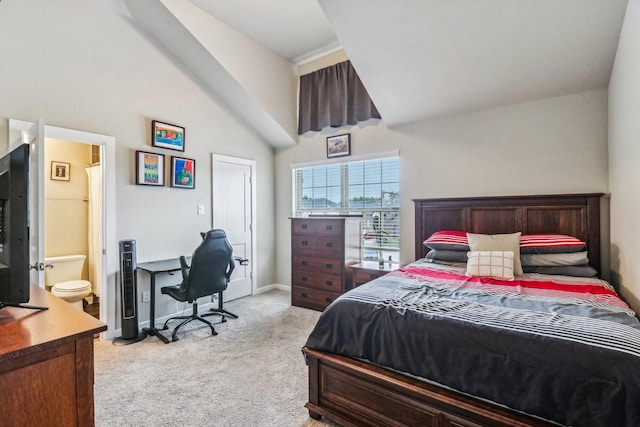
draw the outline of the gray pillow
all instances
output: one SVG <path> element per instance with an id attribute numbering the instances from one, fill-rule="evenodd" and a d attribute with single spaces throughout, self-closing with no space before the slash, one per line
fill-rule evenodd
<path id="1" fill-rule="evenodd" d="M 432 249 L 427 253 L 425 258 L 429 260 L 437 261 L 441 261 L 461 263 L 466 263 L 468 258 L 466 253 L 469 251 L 445 250 L 440 250 Z"/>
<path id="2" fill-rule="evenodd" d="M 536 273 L 552 275 L 561 275 L 579 277 L 592 277 L 597 276 L 597 270 L 591 266 L 585 265 L 580 266 L 552 266 L 548 267 L 534 266 L 524 266 L 523 268 L 525 273 Z"/>
<path id="3" fill-rule="evenodd" d="M 522 266 L 568 266 L 587 265 L 589 262 L 587 252 L 583 251 L 584 252 L 562 253 L 538 254 L 520 254 Z"/>

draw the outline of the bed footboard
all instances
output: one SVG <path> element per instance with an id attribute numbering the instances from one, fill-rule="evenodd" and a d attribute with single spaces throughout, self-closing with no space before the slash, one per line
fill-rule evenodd
<path id="1" fill-rule="evenodd" d="M 448 390 L 380 367 L 345 357 L 304 348 L 303 350 L 309 370 L 309 400 L 306 405 L 312 418 L 318 419 L 322 416 L 344 426 L 432 426 L 436 427 L 453 426 L 465 427 L 478 426 L 502 426 L 506 427 L 521 426 L 550 426 L 547 422 Z"/>

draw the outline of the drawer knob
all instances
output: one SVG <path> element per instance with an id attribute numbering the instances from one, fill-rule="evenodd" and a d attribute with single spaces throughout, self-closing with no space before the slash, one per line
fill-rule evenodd
<path id="1" fill-rule="evenodd" d="M 328 303 L 331 303 L 332 301 L 332 299 L 328 297 L 326 299 L 325 297 L 325 301 Z"/>
<path id="2" fill-rule="evenodd" d="M 304 282 L 308 281 L 308 277 L 307 276 L 303 276 L 302 275 L 301 280 Z"/>
<path id="3" fill-rule="evenodd" d="M 308 225 L 306 224 L 301 224 L 301 228 L 303 229 L 307 229 L 308 227 Z"/>
<path id="4" fill-rule="evenodd" d="M 301 297 L 306 298 L 307 298 L 308 294 L 307 296 L 307 293 L 303 292 L 302 294 L 301 292 Z"/>
<path id="5" fill-rule="evenodd" d="M 302 260 L 301 263 L 301 265 L 305 265 L 304 266 L 308 265 L 308 261 L 306 260 Z"/>
<path id="6" fill-rule="evenodd" d="M 331 225 L 326 225 L 326 229 L 328 230 L 332 230 L 333 228 L 333 226 Z"/>
<path id="7" fill-rule="evenodd" d="M 325 281 L 325 284 L 329 286 L 330 286 L 334 283 L 330 280 L 326 280 L 328 281 Z"/>
<path id="8" fill-rule="evenodd" d="M 332 247 L 333 245 L 333 243 L 331 242 L 327 242 L 326 245 L 326 247 Z"/>
<path id="9" fill-rule="evenodd" d="M 308 241 L 306 240 L 302 240 L 301 243 L 303 245 L 308 245 Z"/>
<path id="10" fill-rule="evenodd" d="M 329 263 L 324 266 L 328 269 L 332 269 L 333 267 L 333 265 Z"/>

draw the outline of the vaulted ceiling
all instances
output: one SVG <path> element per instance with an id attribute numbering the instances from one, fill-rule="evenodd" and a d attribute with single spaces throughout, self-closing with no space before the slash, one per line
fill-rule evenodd
<path id="1" fill-rule="evenodd" d="M 296 144 L 295 82 L 297 78 L 294 65 L 343 48 L 378 108 L 386 125 L 391 128 L 418 121 L 607 87 L 628 0 L 446 0 L 268 0 L 190 0 L 125 0 L 134 20 L 158 45 L 174 58 L 213 96 L 224 102 L 275 148 Z M 260 74 L 265 72 L 272 76 L 287 73 L 266 86 Z M 280 99 L 268 91 L 278 91 Z"/>

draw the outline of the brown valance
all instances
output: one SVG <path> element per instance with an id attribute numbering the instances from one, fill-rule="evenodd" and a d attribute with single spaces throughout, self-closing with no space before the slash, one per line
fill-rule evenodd
<path id="1" fill-rule="evenodd" d="M 299 104 L 299 119 L 298 134 L 302 134 L 308 131 L 319 131 L 327 126 L 336 127 L 355 124 L 360 121 L 364 121 L 373 118 L 380 118 L 380 114 L 368 94 L 350 61 L 345 61 L 300 77 Z"/>

